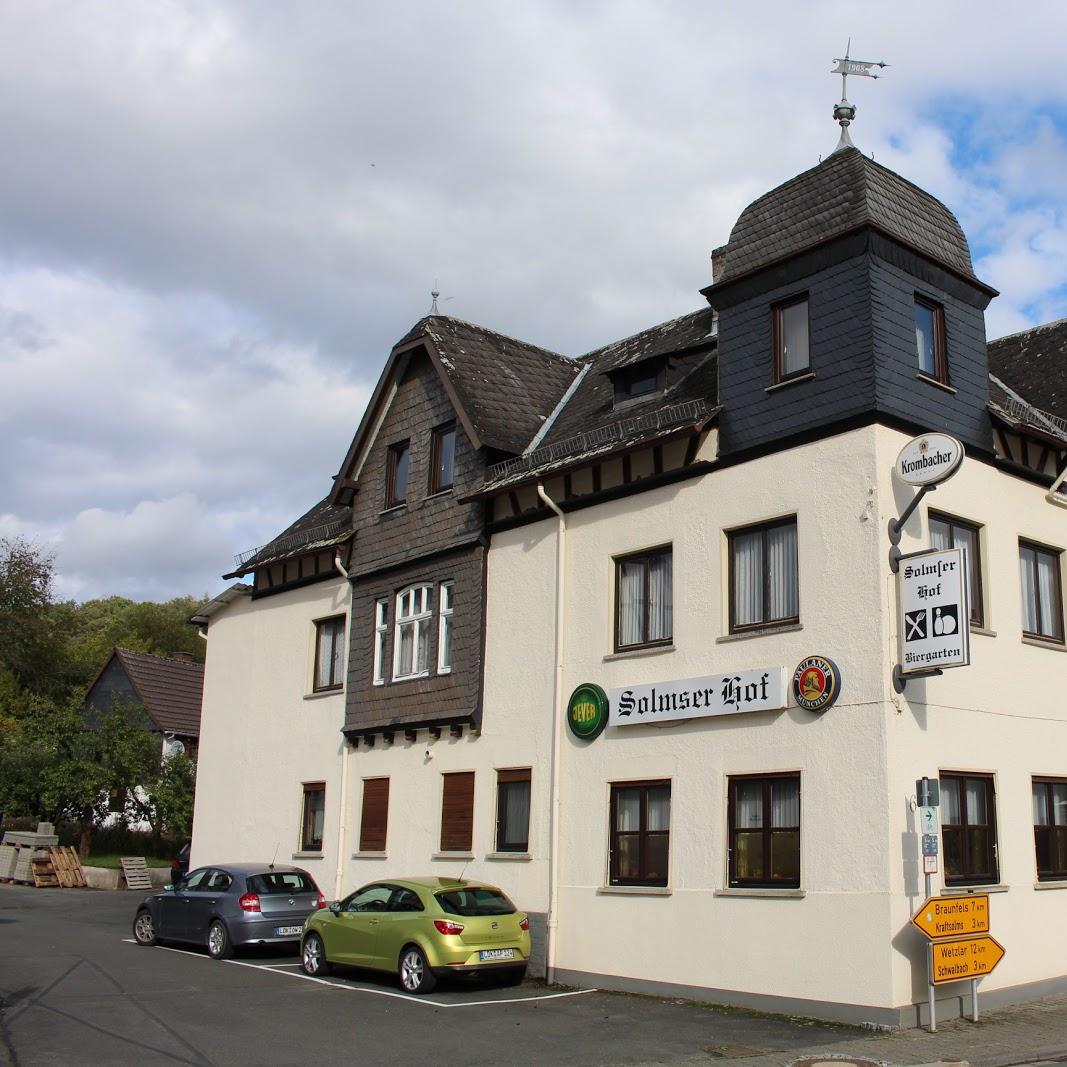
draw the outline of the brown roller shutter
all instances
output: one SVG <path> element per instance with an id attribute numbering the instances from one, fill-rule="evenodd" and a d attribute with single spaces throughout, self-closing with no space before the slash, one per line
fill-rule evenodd
<path id="1" fill-rule="evenodd" d="M 442 819 L 440 849 L 444 852 L 468 852 L 472 851 L 474 787 L 475 772 L 443 774 Z"/>
<path id="2" fill-rule="evenodd" d="M 521 782 L 526 782 L 531 780 L 531 768 L 520 768 L 518 769 L 504 769 L 498 770 L 497 775 L 498 782 L 502 783 Z"/>
<path id="3" fill-rule="evenodd" d="M 364 785 L 359 847 L 360 851 L 386 851 L 389 787 L 389 778 L 365 779 Z"/>

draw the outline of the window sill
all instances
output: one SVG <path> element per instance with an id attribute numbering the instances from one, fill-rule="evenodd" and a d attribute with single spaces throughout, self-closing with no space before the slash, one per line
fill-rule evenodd
<path id="1" fill-rule="evenodd" d="M 1067 889 L 1067 880 L 1051 880 L 1035 882 L 1033 888 L 1040 891 L 1049 890 L 1062 890 Z"/>
<path id="2" fill-rule="evenodd" d="M 431 671 L 425 671 L 417 674 L 402 676 L 394 676 L 391 680 L 392 684 L 397 684 L 409 681 L 425 679 L 431 676 Z"/>
<path id="3" fill-rule="evenodd" d="M 988 628 L 976 626 L 972 624 L 970 627 L 970 633 L 984 636 L 995 637 L 997 636 L 997 632 Z"/>
<path id="4" fill-rule="evenodd" d="M 362 860 L 384 860 L 388 858 L 388 853 L 384 851 L 358 851 L 351 854 L 351 859 Z"/>
<path id="5" fill-rule="evenodd" d="M 427 501 L 452 495 L 454 486 L 454 484 L 446 487 L 436 490 L 428 494 L 425 498 Z"/>
<path id="6" fill-rule="evenodd" d="M 1005 893 L 1009 891 L 1010 886 L 1000 883 L 995 884 L 968 886 L 947 886 L 942 889 L 942 893 L 946 895 L 961 896 L 971 894 L 977 894 L 981 895 L 997 893 Z"/>
<path id="7" fill-rule="evenodd" d="M 669 886 L 614 886 L 607 885 L 598 887 L 596 891 L 597 895 L 650 896 L 658 896 L 662 897 L 672 895 L 673 891 Z"/>
<path id="8" fill-rule="evenodd" d="M 801 631 L 804 627 L 800 622 L 780 625 L 774 625 L 732 634 L 723 635 L 715 639 L 715 643 L 725 643 L 750 639 L 770 635 Z"/>
<path id="9" fill-rule="evenodd" d="M 807 381 L 812 380 L 816 377 L 815 372 L 809 372 L 774 384 L 764 389 L 765 393 L 771 393 L 784 388 Z"/>
<path id="10" fill-rule="evenodd" d="M 1067 651 L 1067 647 L 1063 643 L 1052 640 L 1044 640 L 1033 637 L 1024 636 L 1020 639 L 1022 644 L 1043 648 L 1053 651 L 1059 652 L 1063 652 Z"/>
<path id="11" fill-rule="evenodd" d="M 646 657 L 664 654 L 675 651 L 674 643 L 667 645 L 658 645 L 624 650 L 605 655 L 601 661 L 608 662 L 616 660 Z"/>
<path id="12" fill-rule="evenodd" d="M 333 688 L 314 691 L 303 694 L 303 700 L 315 700 L 327 697 L 343 695 L 344 691 L 343 685 Z"/>
<path id="13" fill-rule="evenodd" d="M 956 395 L 959 390 L 949 385 L 923 373 L 917 373 L 917 379 L 934 386 L 952 395 Z"/>
<path id="14" fill-rule="evenodd" d="M 475 859 L 474 852 L 438 852 L 431 854 L 430 860 L 435 861 L 470 861 Z"/>
<path id="15" fill-rule="evenodd" d="M 291 859 L 320 859 L 324 858 L 324 853 L 321 851 L 299 851 L 291 854 Z"/>
<path id="16" fill-rule="evenodd" d="M 773 898 L 784 899 L 802 899 L 807 895 L 804 889 L 766 888 L 754 887 L 748 888 L 738 887 L 714 890 L 713 897 Z"/>
<path id="17" fill-rule="evenodd" d="M 532 860 L 532 855 L 528 852 L 491 852 L 485 855 L 485 859 L 489 861 L 513 861 L 528 862 Z"/>
<path id="18" fill-rule="evenodd" d="M 379 517 L 388 515 L 405 510 L 407 506 L 407 502 L 405 501 L 390 506 L 379 512 Z"/>

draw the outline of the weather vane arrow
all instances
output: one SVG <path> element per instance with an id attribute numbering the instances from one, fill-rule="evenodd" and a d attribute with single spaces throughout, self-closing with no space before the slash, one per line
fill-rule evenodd
<path id="1" fill-rule="evenodd" d="M 841 127 L 841 136 L 835 152 L 850 147 L 855 147 L 848 133 L 848 128 L 856 113 L 856 107 L 848 102 L 846 88 L 848 75 L 876 78 L 882 76 L 872 69 L 877 67 L 880 72 L 888 66 L 886 62 L 853 60 L 850 56 L 851 39 L 848 40 L 845 57 L 833 59 L 837 66 L 829 73 L 842 75 L 842 97 L 840 103 L 835 106 L 833 114 Z"/>

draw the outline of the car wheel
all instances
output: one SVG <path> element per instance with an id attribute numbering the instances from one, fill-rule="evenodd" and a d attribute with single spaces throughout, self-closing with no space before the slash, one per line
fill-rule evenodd
<path id="1" fill-rule="evenodd" d="M 315 933 L 310 933 L 305 939 L 301 954 L 301 967 L 308 976 L 319 977 L 329 974 L 332 970 L 332 966 L 326 957 L 324 944 L 320 936 Z"/>
<path id="2" fill-rule="evenodd" d="M 526 966 L 505 969 L 501 974 L 499 984 L 504 987 L 509 987 L 518 986 L 524 980 L 526 973 Z"/>
<path id="3" fill-rule="evenodd" d="M 401 985 L 406 992 L 418 995 L 432 992 L 436 985 L 436 978 L 431 970 L 425 957 L 421 950 L 415 946 L 408 946 L 401 953 L 398 971 Z"/>
<path id="4" fill-rule="evenodd" d="M 233 949 L 226 926 L 221 921 L 216 919 L 210 924 L 207 941 L 208 953 L 213 959 L 222 960 L 227 959 L 233 955 Z"/>
<path id="5" fill-rule="evenodd" d="M 156 935 L 153 918 L 149 911 L 142 910 L 137 913 L 133 925 L 133 931 L 136 942 L 140 945 L 147 946 L 153 946 L 159 943 Z"/>

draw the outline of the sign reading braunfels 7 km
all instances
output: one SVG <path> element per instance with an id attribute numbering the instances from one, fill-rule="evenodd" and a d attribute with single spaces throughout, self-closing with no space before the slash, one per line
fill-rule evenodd
<path id="1" fill-rule="evenodd" d="M 969 610 L 966 556 L 961 548 L 925 552 L 901 557 L 898 573 L 900 616 L 901 669 L 904 674 L 940 668 L 965 666 L 969 664 Z"/>

